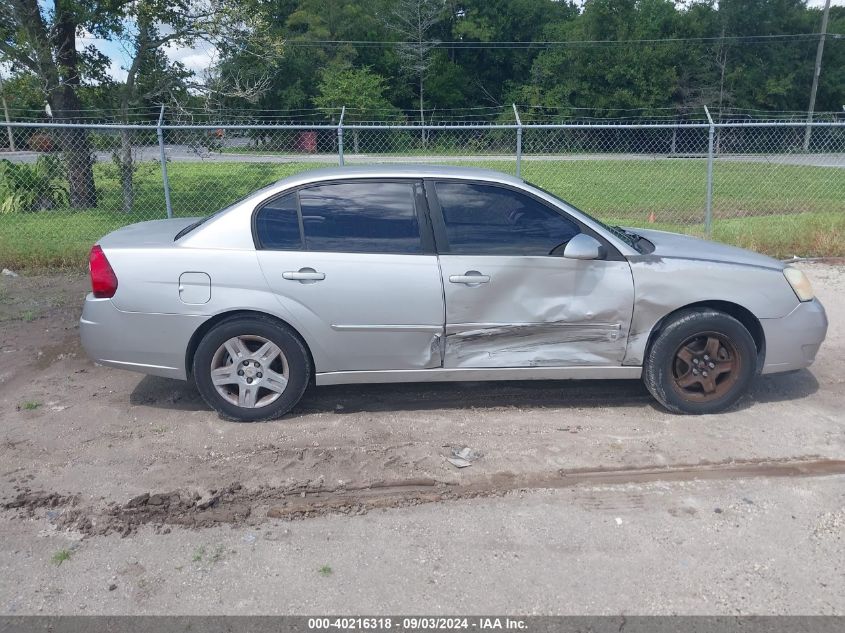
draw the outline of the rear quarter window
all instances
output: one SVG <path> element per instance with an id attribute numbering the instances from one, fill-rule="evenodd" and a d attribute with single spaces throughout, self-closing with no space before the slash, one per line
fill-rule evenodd
<path id="1" fill-rule="evenodd" d="M 297 193 L 292 193 L 267 202 L 258 211 L 256 217 L 256 233 L 260 247 L 275 250 L 297 250 L 302 248 L 303 244 L 301 233 L 297 205 Z"/>

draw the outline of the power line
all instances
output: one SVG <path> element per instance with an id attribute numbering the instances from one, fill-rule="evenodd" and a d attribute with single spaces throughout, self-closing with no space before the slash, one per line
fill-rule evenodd
<path id="1" fill-rule="evenodd" d="M 434 41 L 424 42 L 428 46 L 436 48 L 455 49 L 513 49 L 546 48 L 568 46 L 595 45 L 613 46 L 639 44 L 659 44 L 701 42 L 730 42 L 752 44 L 774 42 L 789 40 L 809 40 L 816 41 L 820 35 L 819 33 L 798 33 L 794 34 L 785 34 L 675 38 L 665 38 L 622 40 L 565 40 L 526 42 L 510 41 L 491 41 L 487 42 L 465 41 Z M 420 42 L 402 41 L 344 40 L 311 40 L 289 39 L 285 41 L 285 46 L 304 47 L 314 47 L 335 45 L 339 46 L 348 45 L 358 47 L 415 46 Z M 840 39 L 845 38 L 844 34 L 827 34 L 830 39 Z"/>

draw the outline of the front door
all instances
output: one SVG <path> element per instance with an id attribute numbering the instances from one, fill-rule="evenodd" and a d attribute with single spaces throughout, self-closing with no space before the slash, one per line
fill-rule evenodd
<path id="1" fill-rule="evenodd" d="M 444 316 L 444 305 L 439 269 L 422 207 L 425 201 L 421 182 L 405 180 L 345 180 L 308 186 L 268 202 L 256 212 L 255 225 L 259 261 L 268 284 L 284 308 L 308 334 L 308 338 L 320 346 L 329 361 L 317 367 L 318 372 L 362 370 L 408 370 L 440 367 Z"/>
<path id="2" fill-rule="evenodd" d="M 515 188 L 487 183 L 440 181 L 427 183 L 427 193 L 436 235 L 446 304 L 446 330 L 444 368 L 614 366 L 622 364 L 633 307 L 633 281 L 628 263 L 609 245 L 608 257 L 598 260 L 575 260 L 562 257 L 563 246 L 573 237 L 586 229 L 560 209 Z"/>

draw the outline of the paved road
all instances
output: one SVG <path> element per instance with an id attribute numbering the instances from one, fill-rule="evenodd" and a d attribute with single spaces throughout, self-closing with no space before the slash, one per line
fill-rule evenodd
<path id="1" fill-rule="evenodd" d="M 278 163 L 299 162 L 337 164 L 338 158 L 335 153 L 285 154 L 248 153 L 241 147 L 237 153 L 213 152 L 203 147 L 195 148 L 185 145 L 168 145 L 165 150 L 169 160 L 175 162 L 197 162 Z M 347 152 L 344 157 L 347 164 L 381 162 L 408 163 L 515 162 L 515 156 L 503 154 L 449 155 L 405 155 L 355 154 Z M 718 156 L 718 162 L 742 162 L 839 168 L 845 168 L 845 153 L 829 153 L 825 154 L 738 154 Z M 636 154 L 632 153 L 591 154 L 533 154 L 523 155 L 523 161 L 573 161 L 664 160 L 704 160 L 704 155 Z M 0 152 L 0 158 L 7 158 L 13 162 L 32 163 L 40 156 L 35 152 Z M 136 148 L 136 161 L 159 161 L 159 149 L 156 145 Z M 95 152 L 97 162 L 112 162 L 112 155 L 108 152 Z"/>

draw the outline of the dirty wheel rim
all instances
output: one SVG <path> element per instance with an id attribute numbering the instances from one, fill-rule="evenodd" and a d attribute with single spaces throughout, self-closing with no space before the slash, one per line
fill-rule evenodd
<path id="1" fill-rule="evenodd" d="M 287 387 L 290 372 L 288 362 L 280 347 L 265 337 L 254 335 L 243 335 L 228 339 L 217 350 L 212 358 L 210 369 L 212 382 L 218 394 L 231 404 L 244 408 L 258 408 L 272 404 L 282 395 Z"/>
<path id="2" fill-rule="evenodd" d="M 703 332 L 687 338 L 677 349 L 672 362 L 672 383 L 675 390 L 686 400 L 700 402 L 707 402 L 719 399 L 729 393 L 740 376 L 742 359 L 732 341 L 724 335 L 716 332 Z"/>

